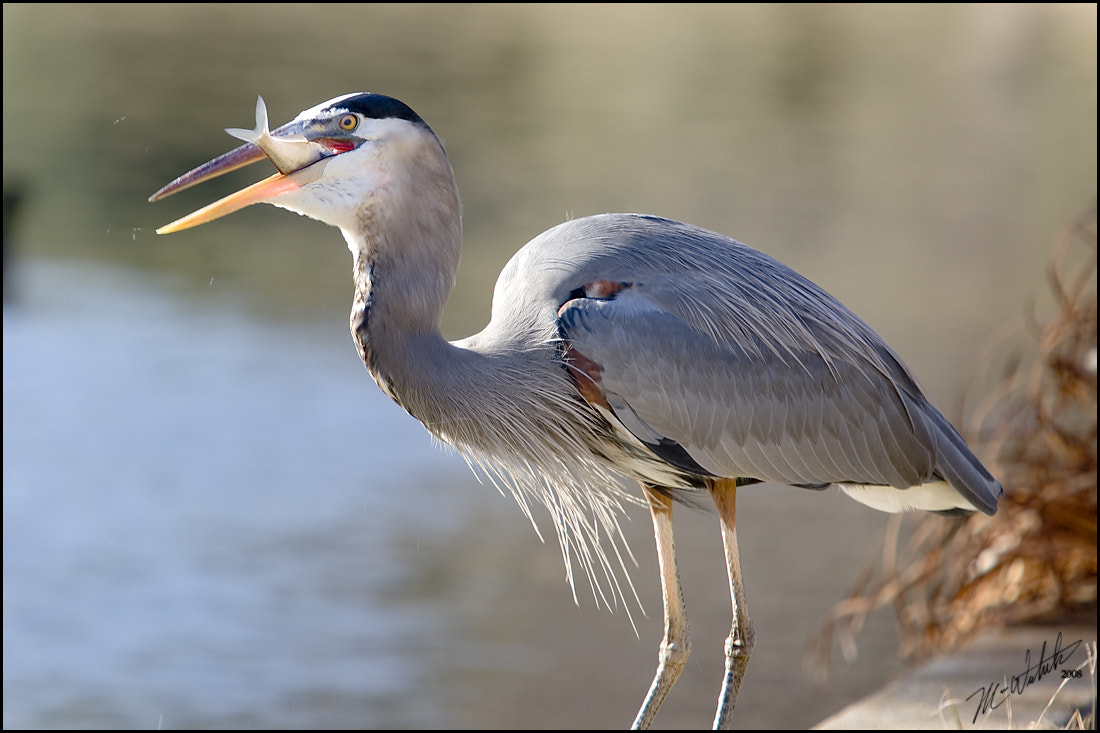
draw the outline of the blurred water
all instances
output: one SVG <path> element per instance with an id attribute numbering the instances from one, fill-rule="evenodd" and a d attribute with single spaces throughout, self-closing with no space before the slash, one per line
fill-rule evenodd
<path id="1" fill-rule="evenodd" d="M 421 476 L 462 467 L 431 447 L 415 424 L 373 390 L 361 366 L 300 330 L 257 323 L 222 309 L 188 307 L 147 280 L 104 268 L 34 261 L 18 266 L 19 302 L 4 305 L 4 519 L 5 727 L 124 726 L 312 726 L 336 723 L 355 710 L 380 725 L 429 726 L 442 722 L 431 698 L 387 721 L 369 703 L 415 686 L 421 673 L 407 652 L 440 630 L 434 610 L 360 602 L 381 593 L 411 573 L 396 545 L 408 532 L 447 533 L 461 513 L 430 490 L 400 492 L 408 462 L 415 462 Z M 72 300 L 54 298 L 59 288 L 75 295 Z M 348 577 L 348 558 L 356 558 L 354 577 Z"/>
<path id="2" fill-rule="evenodd" d="M 234 145 L 221 128 L 251 125 L 256 93 L 265 95 L 275 124 L 331 96 L 359 89 L 394 94 L 425 116 L 447 146 L 462 193 L 467 247 L 444 329 L 454 338 L 477 330 L 486 320 L 492 281 L 517 246 L 567 216 L 629 209 L 684 219 L 742 239 L 782 259 L 833 291 L 888 338 L 947 413 L 981 342 L 1042 288 L 1049 241 L 1095 194 L 1095 6 L 836 6 L 128 5 L 52 7 L 4 4 L 4 186 L 23 197 L 12 240 L 5 236 L 4 385 L 4 727 L 620 727 L 629 723 L 653 672 L 660 629 L 658 585 L 648 517 L 631 510 L 625 529 L 640 564 L 633 577 L 648 617 L 596 610 L 585 587 L 574 605 L 555 546 L 541 545 L 512 502 L 475 480 L 460 459 L 435 449 L 421 427 L 380 394 L 356 357 L 346 329 L 349 255 L 335 230 L 268 208 L 245 211 L 193 232 L 157 239 L 152 229 L 266 173 L 246 170 L 152 207 L 144 199 L 162 183 Z M 817 687 L 800 673 L 801 647 L 851 582 L 885 518 L 837 496 L 763 487 L 739 494 L 739 539 L 758 644 L 738 705 L 737 724 L 746 728 L 808 726 L 898 671 L 889 615 L 873 620 L 860 640 L 860 658 Z M 694 657 L 656 722 L 663 727 L 703 727 L 711 720 L 730 612 L 714 516 L 680 510 L 676 537 L 695 643 Z"/>

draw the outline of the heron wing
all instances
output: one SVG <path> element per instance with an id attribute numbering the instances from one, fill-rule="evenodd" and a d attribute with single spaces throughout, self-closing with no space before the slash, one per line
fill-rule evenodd
<path id="1" fill-rule="evenodd" d="M 946 481 L 973 506 L 992 514 L 1003 491 L 947 420 L 927 401 L 913 375 L 877 333 L 829 293 L 773 258 L 728 237 L 677 222 L 650 216 L 608 214 L 565 222 L 530 242 L 504 269 L 494 301 L 494 320 L 509 334 L 534 314 L 556 313 L 554 324 L 568 348 L 591 364 L 590 386 L 600 389 L 615 420 L 663 460 L 677 467 L 726 477 L 751 478 L 811 486 L 834 483 L 898 488 Z M 908 491 L 894 506 L 915 506 Z"/>
<path id="2" fill-rule="evenodd" d="M 788 338 L 783 348 L 751 330 L 748 338 L 731 339 L 700 329 L 698 317 L 682 317 L 674 304 L 684 298 L 669 298 L 659 285 L 624 287 L 614 298 L 574 298 L 559 310 L 560 331 L 574 349 L 599 368 L 592 376 L 621 425 L 645 443 L 675 444 L 709 474 L 799 484 L 855 483 L 909 487 L 930 480 L 936 470 L 935 441 L 917 403 L 874 363 L 832 353 L 823 333 L 797 344 Z M 677 278 L 678 288 L 684 287 L 684 276 Z"/>

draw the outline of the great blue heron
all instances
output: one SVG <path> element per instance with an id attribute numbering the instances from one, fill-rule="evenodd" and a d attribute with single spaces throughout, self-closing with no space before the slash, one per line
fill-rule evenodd
<path id="1" fill-rule="evenodd" d="M 439 332 L 443 309 L 455 281 L 461 246 L 460 206 L 453 172 L 438 137 L 413 110 L 393 97 L 359 92 L 326 101 L 270 133 L 262 100 L 258 101 L 256 130 L 226 130 L 247 143 L 176 179 L 151 197 L 152 201 L 258 160 L 269 158 L 279 173 L 158 230 L 164 234 L 200 225 L 256 202 L 270 203 L 340 228 L 353 256 L 355 288 L 350 327 L 360 355 L 379 387 L 438 437 L 505 480 L 526 512 L 529 498 L 544 503 L 553 516 L 569 569 L 577 557 L 600 593 L 598 573 L 616 583 L 615 554 L 599 541 L 607 533 L 617 549 L 619 504 L 629 497 L 613 478 L 616 473 L 639 481 L 654 524 L 664 605 L 664 631 L 657 672 L 633 725 L 647 728 L 686 663 L 690 650 L 670 523 L 674 499 L 707 491 L 718 509 L 734 612 L 715 724 L 727 728 L 754 641 L 741 581 L 735 530 L 735 499 L 738 486 L 768 481 L 817 490 L 836 484 L 858 501 L 883 511 L 995 512 L 1002 489 L 940 412 L 930 404 L 900 358 L 869 326 L 818 286 L 777 261 L 733 239 L 683 223 L 650 216 L 611 213 L 565 222 L 533 239 L 513 256 L 497 280 L 489 326 L 470 338 L 448 343 Z"/>

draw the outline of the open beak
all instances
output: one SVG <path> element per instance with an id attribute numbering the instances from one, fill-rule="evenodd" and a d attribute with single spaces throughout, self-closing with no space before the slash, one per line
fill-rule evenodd
<path id="1" fill-rule="evenodd" d="M 305 138 L 305 122 L 296 120 L 272 132 L 268 132 L 266 108 L 261 97 L 257 104 L 257 122 L 255 130 L 226 129 L 232 135 L 249 142 L 208 162 L 179 177 L 149 197 L 150 202 L 158 201 L 180 191 L 267 158 L 273 162 L 280 172 L 156 230 L 158 234 L 174 233 L 215 220 L 255 203 L 266 202 L 307 185 L 321 177 L 327 158 L 355 147 L 340 140 L 322 138 L 314 141 Z"/>

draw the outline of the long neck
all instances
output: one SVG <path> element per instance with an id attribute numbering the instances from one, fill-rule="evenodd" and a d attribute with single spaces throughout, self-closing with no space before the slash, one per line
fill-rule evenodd
<path id="1" fill-rule="evenodd" d="M 459 262 L 461 243 L 460 206 L 452 171 L 441 151 L 423 151 L 415 168 L 399 169 L 384 186 L 379 186 L 362 205 L 355 228 L 342 230 L 354 258 L 353 270 L 355 290 L 350 327 L 361 358 L 384 391 L 409 409 L 407 394 L 416 376 L 416 360 L 422 350 L 439 351 L 446 343 L 439 329 L 445 303 L 452 289 Z"/>
<path id="2" fill-rule="evenodd" d="M 355 229 L 343 231 L 354 257 L 355 292 L 350 322 L 352 334 L 362 359 L 382 390 L 425 424 L 433 433 L 457 444 L 487 442 L 472 434 L 456 434 L 459 425 L 486 407 L 478 403 L 493 398 L 493 385 L 505 384 L 518 369 L 503 349 L 478 350 L 451 344 L 441 334 L 440 321 L 457 272 L 461 243 L 459 199 L 450 166 L 437 145 L 425 145 L 416 156 L 405 156 L 403 166 L 395 169 L 383 185 L 376 187 L 360 209 Z"/>
<path id="3" fill-rule="evenodd" d="M 441 335 L 439 321 L 457 269 L 460 241 L 458 199 L 448 167 L 446 176 L 418 177 L 415 192 L 391 185 L 373 197 L 359 220 L 366 224 L 344 234 L 354 255 L 355 296 L 349 325 L 363 362 L 383 390 L 438 437 L 470 455 L 515 458 L 528 465 L 561 470 L 556 458 L 571 442 L 570 455 L 588 455 L 598 440 L 593 415 L 576 395 L 558 356 L 552 314 L 544 320 L 527 314 L 513 321 L 492 323 L 480 334 L 452 344 Z"/>

